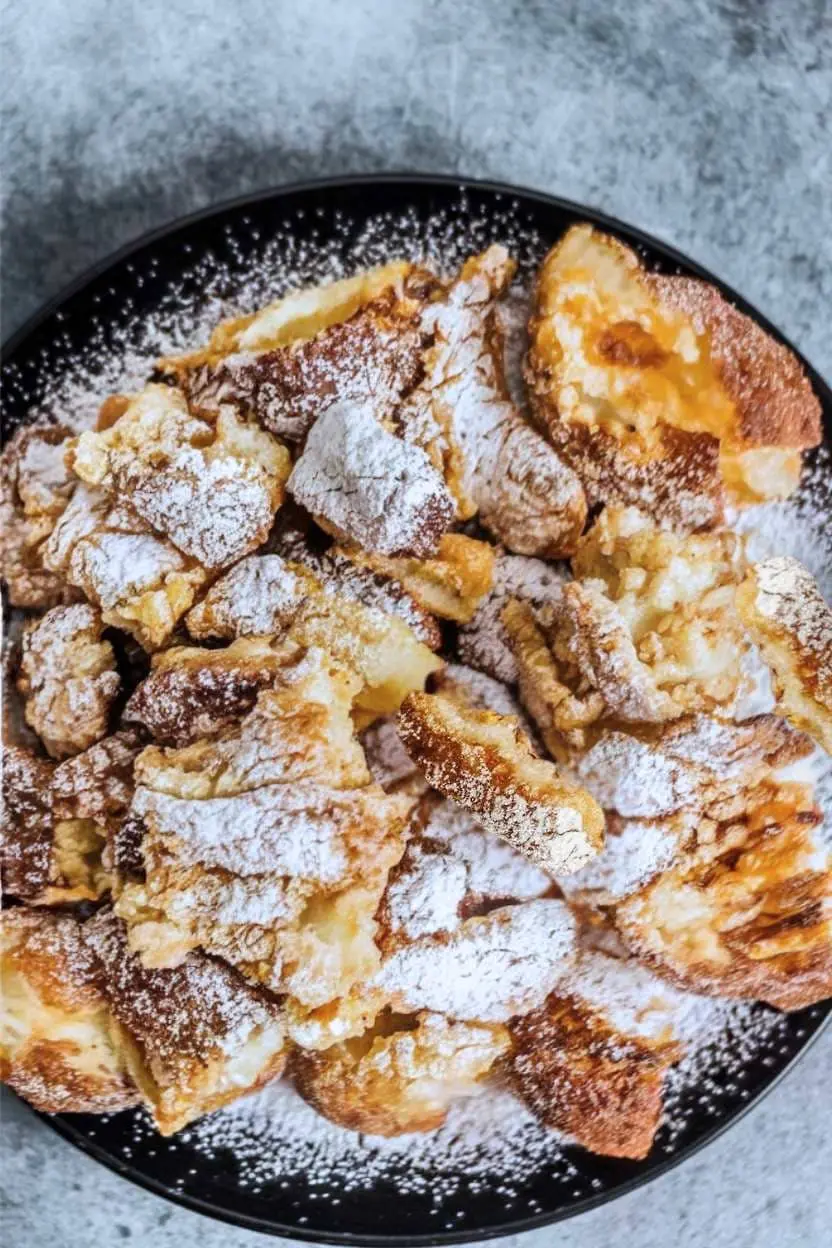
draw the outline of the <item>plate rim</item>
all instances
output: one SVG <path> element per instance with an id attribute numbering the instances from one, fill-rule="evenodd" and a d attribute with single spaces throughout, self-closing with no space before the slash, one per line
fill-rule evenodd
<path id="1" fill-rule="evenodd" d="M 255 191 L 229 197 L 178 216 L 160 226 L 151 228 L 128 240 L 85 268 L 43 303 L 0 344 L 0 364 L 7 364 L 7 357 L 17 352 L 28 338 L 72 298 L 107 273 L 109 269 L 128 260 L 133 255 L 179 231 L 228 212 L 234 212 L 271 200 L 298 194 L 352 187 L 389 184 L 419 187 L 433 186 L 464 191 L 468 188 L 504 197 L 525 199 L 576 216 L 582 215 L 604 229 L 630 236 L 638 246 L 662 252 L 671 263 L 678 263 L 718 288 L 743 310 L 791 350 L 826 393 L 825 397 L 832 403 L 832 378 L 828 381 L 780 327 L 735 288 L 716 275 L 705 266 L 673 245 L 602 209 L 539 189 L 492 179 L 475 178 L 459 175 L 402 170 L 325 176 L 269 186 Z"/>
<path id="2" fill-rule="evenodd" d="M 195 210 L 137 235 L 84 269 L 37 309 L 0 345 L 0 361 L 4 365 L 25 346 L 26 340 L 87 287 L 135 255 L 181 231 L 212 218 L 290 196 L 366 186 L 392 185 L 417 189 L 468 190 L 525 201 L 585 219 L 677 264 L 720 289 L 730 300 L 798 356 L 824 406 L 832 412 L 832 386 L 777 325 L 728 283 L 673 245 L 601 209 L 538 189 L 490 179 L 412 171 L 386 171 L 304 179 L 230 197 Z M 438 1245 L 473 1243 L 550 1226 L 591 1211 L 652 1183 L 705 1149 L 747 1115 L 782 1082 L 832 1023 L 832 999 L 817 1004 L 824 1013 L 800 1048 L 765 1086 L 726 1120 L 705 1131 L 695 1142 L 658 1161 L 647 1174 L 636 1174 L 620 1182 L 613 1193 L 599 1192 L 558 1211 L 525 1216 L 476 1230 L 450 1230 L 420 1234 L 381 1235 L 349 1232 L 324 1232 L 294 1224 L 284 1224 L 220 1207 L 198 1196 L 178 1192 L 104 1149 L 72 1123 L 71 1117 L 40 1114 L 20 1099 L 29 1111 L 63 1139 L 121 1178 L 175 1205 L 224 1223 L 259 1233 L 313 1243 L 347 1245 L 353 1248 L 433 1248 Z"/>
<path id="3" fill-rule="evenodd" d="M 34 1110 L 17 1096 L 28 1111 L 74 1147 L 125 1180 L 173 1204 L 212 1219 L 250 1231 L 307 1243 L 342 1245 L 352 1248 L 438 1248 L 442 1246 L 484 1242 L 504 1236 L 542 1229 L 585 1214 L 648 1186 L 703 1151 L 748 1115 L 789 1075 L 832 1023 L 832 999 L 819 1003 L 825 1014 L 797 1052 L 763 1089 L 727 1120 L 716 1125 L 679 1153 L 662 1159 L 647 1174 L 637 1174 L 623 1181 L 612 1194 L 600 1191 L 556 1212 L 536 1214 L 472 1231 L 463 1228 L 436 1233 L 383 1235 L 346 1232 L 325 1233 L 301 1226 L 269 1222 L 257 1216 L 233 1212 L 195 1196 L 177 1192 L 133 1167 L 129 1161 L 121 1162 L 68 1121 L 68 1115 L 47 1115 Z"/>

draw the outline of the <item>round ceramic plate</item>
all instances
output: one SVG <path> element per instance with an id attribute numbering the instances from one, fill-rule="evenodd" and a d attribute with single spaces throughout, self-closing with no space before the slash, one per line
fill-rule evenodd
<path id="1" fill-rule="evenodd" d="M 640 232 L 578 205 L 509 187 L 448 179 L 390 176 L 327 181 L 266 193 L 194 216 L 150 236 L 95 269 L 23 327 L 3 350 L 5 432 L 41 409 L 72 411 L 91 391 L 95 396 L 139 382 L 153 357 L 201 333 L 222 314 L 272 299 L 288 287 L 333 276 L 410 249 L 450 263 L 492 241 L 506 242 L 529 273 L 545 251 L 574 221 L 591 221 L 637 248 L 652 267 L 706 278 L 779 339 L 783 335 L 708 272 Z M 431 1182 L 402 1185 L 387 1173 L 372 1185 L 330 1182 L 325 1188 L 303 1171 L 251 1185 L 232 1150 L 197 1148 L 191 1139 L 163 1140 L 130 1112 L 103 1119 L 80 1115 L 45 1118 L 57 1132 L 101 1162 L 145 1188 L 195 1210 L 259 1231 L 324 1242 L 397 1245 L 452 1243 L 504 1234 L 555 1222 L 612 1199 L 683 1161 L 751 1107 L 785 1072 L 823 1026 L 831 1007 L 829 1002 L 780 1019 L 750 1048 L 748 1060 L 740 1063 L 721 1046 L 709 1064 L 704 1083 L 692 1082 L 677 1094 L 672 1124 L 661 1129 L 649 1157 L 640 1162 L 604 1159 L 567 1146 L 557 1158 L 490 1182 L 487 1174 L 453 1176 L 437 1161 L 444 1198 L 438 1201 Z M 823 405 L 827 445 L 832 444 L 832 392 L 803 361 Z"/>

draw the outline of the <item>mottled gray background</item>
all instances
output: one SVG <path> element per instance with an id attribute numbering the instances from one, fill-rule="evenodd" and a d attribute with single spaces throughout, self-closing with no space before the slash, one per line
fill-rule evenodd
<path id="1" fill-rule="evenodd" d="M 832 139 L 832 6 L 824 0 L 543 3 L 537 0 L 464 0 L 430 3 L 413 0 L 249 0 L 241 5 L 222 0 L 16 0 L 3 6 L 4 210 L 2 309 L 4 336 L 84 267 L 147 229 L 224 197 L 308 176 L 354 171 L 413 169 L 463 173 L 540 187 L 608 210 L 679 246 L 723 276 L 779 324 L 828 378 L 832 373 Z M 563 1226 L 523 1238 L 523 1248 L 580 1248 L 621 1243 L 641 1248 L 822 1247 L 832 1235 L 832 1147 L 829 1129 L 832 1045 L 827 1038 L 767 1101 L 707 1152 L 643 1191 Z M 56 1139 L 18 1104 L 4 1101 L 5 1242 L 18 1248 L 106 1248 L 132 1240 L 138 1248 L 229 1248 L 255 1243 L 255 1236 L 211 1223 L 134 1189 Z"/>

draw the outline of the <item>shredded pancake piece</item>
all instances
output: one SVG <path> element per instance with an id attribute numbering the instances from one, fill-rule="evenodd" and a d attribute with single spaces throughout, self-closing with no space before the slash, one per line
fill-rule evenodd
<path id="1" fill-rule="evenodd" d="M 830 995 L 832 988 L 832 876 L 828 852 L 821 848 L 814 833 L 823 818 L 806 788 L 796 784 L 766 783 L 706 810 L 697 821 L 694 844 L 655 879 L 616 908 L 615 924 L 634 954 L 661 975 L 697 993 L 759 999 L 786 1010 L 803 1008 Z"/>
<path id="2" fill-rule="evenodd" d="M 832 754 L 832 608 L 824 600 L 817 584 L 805 567 L 794 558 L 781 556 L 753 565 L 737 593 L 738 609 L 773 676 L 779 712 L 818 741 L 828 753 Z"/>
<path id="3" fill-rule="evenodd" d="M 671 867 L 684 851 L 695 843 L 697 825 L 701 817 L 701 808 L 694 808 L 663 817 L 645 818 L 629 818 L 610 811 L 606 812 L 606 833 L 604 849 L 598 856 L 580 870 L 561 882 L 561 888 L 571 905 L 592 908 L 593 916 L 624 901 L 633 894 L 646 887 L 663 872 Z"/>
<path id="4" fill-rule="evenodd" d="M 812 753 L 812 741 L 773 714 L 764 714 L 740 721 L 714 719 L 698 713 L 654 728 L 647 726 L 625 731 L 602 727 L 587 750 L 569 760 L 576 779 L 587 788 L 605 809 L 633 818 L 653 818 L 696 807 L 764 779 L 773 771 L 807 757 Z"/>
<path id="5" fill-rule="evenodd" d="M 21 746 L 5 747 L 3 758 L 3 782 L 4 824 L 2 862 L 4 892 L 31 905 L 56 905 L 99 899 L 112 885 L 106 845 L 126 812 L 133 790 L 133 765 L 140 745 L 131 733 L 120 733 L 95 744 L 82 753 L 57 765 L 39 758 Z"/>
<path id="6" fill-rule="evenodd" d="M 304 599 L 325 591 L 358 601 L 366 606 L 401 618 L 419 640 L 435 651 L 441 644 L 441 631 L 430 613 L 424 610 L 399 582 L 354 564 L 336 549 L 317 553 L 309 550 L 296 559 L 288 560 L 277 554 L 250 556 L 225 573 L 191 611 L 186 621 L 189 632 L 196 638 L 223 637 L 229 638 L 252 634 L 276 634 L 289 628 Z"/>
<path id="7" fill-rule="evenodd" d="M 512 1053 L 507 1063 L 513 1088 L 543 1123 L 563 1132 L 583 1146 L 600 1155 L 641 1159 L 648 1154 L 663 1114 L 662 1090 L 665 1072 L 680 1056 L 680 1045 L 675 1041 L 673 1021 L 673 990 L 636 964 L 597 952 L 584 952 L 541 1008 L 511 1022 Z"/>
<path id="8" fill-rule="evenodd" d="M 47 570 L 41 562 L 41 548 L 71 496 L 75 482 L 63 459 L 69 430 L 60 425 L 35 424 L 18 430 L 9 439 L 0 456 L 0 569 L 13 606 L 25 608 L 46 608 L 74 599 L 73 591 L 62 578 Z"/>
<path id="9" fill-rule="evenodd" d="M 194 560 L 186 558 L 168 541 L 161 539 L 122 501 L 111 502 L 106 493 L 79 485 L 42 549 L 43 565 L 65 578 L 100 609 L 104 622 L 131 633 L 145 649 L 154 650 L 163 646 L 194 599 L 196 591 L 205 581 L 206 573 Z"/>
<path id="10" fill-rule="evenodd" d="M 141 702 L 139 719 L 149 725 L 168 713 L 181 720 L 177 733 L 197 734 L 188 717 L 186 683 L 200 683 L 206 692 L 201 697 L 207 714 L 222 713 L 224 704 L 235 715 L 234 703 L 250 697 L 236 672 L 248 670 L 248 688 L 255 679 L 260 686 L 293 650 L 315 647 L 326 649 L 338 662 L 352 669 L 362 680 L 355 698 L 356 718 L 363 728 L 379 715 L 395 712 L 408 692 L 422 688 L 428 676 L 442 664 L 402 619 L 347 597 L 321 591 L 314 577 L 289 563 L 279 569 L 273 563 L 270 570 L 279 572 L 269 593 L 274 606 L 270 620 L 279 635 L 274 639 L 241 636 L 225 651 L 184 649 L 159 658 L 149 680 L 134 693 L 127 710 L 134 717 Z M 258 623 L 266 623 L 267 606 L 254 607 L 246 592 L 252 581 L 248 569 L 238 576 L 234 570 L 216 583 L 190 623 L 203 636 L 242 634 L 256 612 Z M 175 699 L 182 712 L 157 698 L 157 687 L 182 690 Z M 301 596 L 290 606 L 277 605 L 293 598 L 291 586 L 301 585 Z M 239 696 L 232 693 L 232 685 L 239 685 Z M 182 669 L 175 675 L 169 675 L 172 667 Z M 259 664 L 264 679 L 256 676 Z"/>
<path id="11" fill-rule="evenodd" d="M 52 757 L 60 758 L 78 753 L 106 735 L 112 706 L 121 686 L 112 645 L 101 638 L 103 625 L 100 614 L 86 603 L 54 607 L 40 619 L 29 624 L 24 632 L 18 688 L 25 700 L 25 717 Z"/>
<path id="12" fill-rule="evenodd" d="M 215 738 L 181 749 L 147 749 L 138 761 L 132 815 L 141 825 L 140 851 L 146 878 L 121 890 L 117 909 L 130 923 L 130 941 L 147 965 L 173 965 L 191 948 L 199 946 L 235 964 L 249 978 L 290 994 L 304 1008 L 318 1008 L 346 993 L 375 970 L 379 961 L 373 917 L 390 868 L 404 850 L 403 835 L 414 799 L 406 795 L 387 794 L 371 782 L 362 750 L 354 736 L 350 710 L 359 679 L 320 650 L 312 650 L 260 695 L 256 707 L 238 725 Z"/>
<path id="13" fill-rule="evenodd" d="M 96 960 L 84 943 L 82 924 L 73 915 L 21 908 L 5 911 L 0 922 L 0 976 L 4 1008 L 0 1033 L 0 1078 L 40 1112 L 110 1113 L 135 1105 L 140 1098 L 129 1076 L 125 1056 L 112 1035 L 106 999 L 101 992 Z"/>
<path id="14" fill-rule="evenodd" d="M 323 647 L 340 663 L 350 668 L 362 678 L 362 686 L 355 698 L 356 723 L 366 727 L 375 717 L 396 712 L 409 692 L 423 688 L 430 674 L 442 667 L 442 661 L 421 643 L 403 620 L 338 595 L 322 595 L 305 600 L 287 635 L 290 640 L 303 647 Z"/>
<path id="15" fill-rule="evenodd" d="M 106 430 L 85 432 L 72 444 L 67 457 L 72 468 L 87 484 L 104 489 L 110 495 L 127 501 L 132 511 L 156 533 L 169 539 L 180 552 L 210 570 L 228 566 L 257 547 L 266 537 L 283 498 L 283 489 L 291 463 L 287 449 L 257 426 L 242 423 L 230 409 L 221 409 L 213 425 L 191 415 L 184 395 L 168 386 L 150 385 L 130 402 L 123 414 Z"/>
<path id="16" fill-rule="evenodd" d="M 52 772 L 52 788 L 55 812 L 58 819 L 88 819 L 104 826 L 124 815 L 132 797 L 135 760 L 143 747 L 142 735 L 131 729 L 124 729 L 96 743 L 82 753 L 60 763 Z"/>
<path id="17" fill-rule="evenodd" d="M 559 759 L 588 745 L 587 729 L 598 722 L 613 720 L 645 724 L 666 722 L 691 711 L 730 714 L 748 679 L 742 662 L 749 647 L 734 601 L 736 585 L 742 573 L 742 547 L 733 535 L 723 533 L 680 536 L 654 528 L 644 515 L 634 509 L 607 508 L 580 543 L 572 563 L 577 579 L 564 585 L 559 596 L 537 610 L 528 602 L 512 599 L 501 615 L 514 651 L 522 700 L 540 729 L 549 750 Z"/>
<path id="18" fill-rule="evenodd" d="M 367 784 L 370 778 L 361 747 L 354 735 L 350 709 L 361 680 L 323 651 L 316 649 L 287 651 L 272 665 L 268 684 L 255 692 L 250 709 L 212 736 L 195 740 L 191 730 L 179 749 L 148 748 L 141 756 L 136 773 L 140 782 L 148 774 L 157 790 L 197 798 L 234 794 L 268 784 L 295 782 L 324 775 L 332 786 L 347 788 Z"/>
<path id="19" fill-rule="evenodd" d="M 528 719 L 512 688 L 502 682 L 463 664 L 450 664 L 431 677 L 430 690 L 464 707 L 494 712 L 499 715 L 516 717 L 522 731 L 529 739 L 534 753 L 540 753 L 534 727 Z"/>
<path id="20" fill-rule="evenodd" d="M 576 952 L 576 930 L 573 916 L 561 900 L 543 898 L 498 908 L 466 919 L 454 932 L 430 934 L 400 947 L 385 959 L 371 986 L 383 993 L 393 1011 L 406 1013 L 428 1009 L 463 1021 L 500 1023 L 540 1006 Z"/>
<path id="21" fill-rule="evenodd" d="M 553 565 L 537 559 L 500 553 L 495 556 L 491 589 L 468 622 L 459 630 L 457 648 L 462 662 L 504 683 L 513 684 L 518 680 L 517 666 L 511 643 L 502 621 L 502 613 L 509 600 L 516 598 L 538 608 L 559 599 L 563 583 L 569 577 L 565 565 Z"/>
<path id="22" fill-rule="evenodd" d="M 379 912 L 379 942 L 387 953 L 423 936 L 457 931 L 467 917 L 510 903 L 522 902 L 549 895 L 553 890 L 553 878 L 455 804 L 431 795 L 422 800 L 404 856 L 392 870 Z"/>
<path id="23" fill-rule="evenodd" d="M 347 547 L 335 549 L 335 556 L 349 561 L 357 572 L 372 573 L 386 577 L 399 584 L 423 610 L 431 612 L 437 617 L 463 623 L 471 619 L 478 606 L 491 587 L 495 560 L 493 549 L 488 543 L 476 540 L 463 534 L 448 533 L 441 538 L 435 556 L 428 558 L 393 558 Z"/>
<path id="24" fill-rule="evenodd" d="M 339 404 L 329 407 L 313 426 L 287 485 L 295 501 L 307 509 L 327 532 L 338 538 L 356 543 L 363 549 L 385 555 L 411 555 L 426 557 L 435 553 L 441 536 L 452 526 L 456 507 L 443 479 L 423 449 L 396 436 L 380 424 L 370 408 Z"/>
<path id="25" fill-rule="evenodd" d="M 51 879 L 53 812 L 52 779 L 55 765 L 20 746 L 4 746 L 2 763 L 3 803 L 2 885 L 4 893 L 23 899 L 34 899 L 45 889 Z"/>
<path id="26" fill-rule="evenodd" d="M 148 969 L 129 951 L 124 926 L 111 911 L 102 911 L 82 928 L 85 945 L 102 968 L 102 985 L 113 1019 L 112 1030 L 127 1059 L 130 1072 L 151 1111 L 158 1130 L 165 1136 L 176 1132 L 194 1118 L 226 1105 L 280 1075 L 286 1063 L 285 1031 L 277 1003 L 250 986 L 228 966 L 199 953 L 190 954 L 179 966 L 161 970 Z"/>
<path id="27" fill-rule="evenodd" d="M 727 501 L 740 503 L 787 496 L 798 482 L 802 450 L 818 444 L 821 434 L 819 404 L 797 359 L 707 284 L 684 277 L 647 274 L 635 252 L 586 224 L 571 228 L 545 259 L 538 276 L 527 373 L 533 406 L 553 443 L 582 480 L 590 505 L 611 502 L 637 505 L 654 517 L 689 531 L 721 521 Z"/>
<path id="28" fill-rule="evenodd" d="M 427 304 L 422 323 L 431 340 L 424 356 L 424 377 L 393 418 L 406 437 L 425 447 L 435 463 L 440 464 L 456 499 L 460 519 L 478 514 L 483 525 L 510 550 L 519 554 L 559 557 L 570 553 L 586 519 L 586 503 L 579 479 L 556 452 L 528 422 L 510 397 L 504 376 L 502 339 L 495 301 L 507 289 L 516 267 L 504 247 L 496 245 L 469 259 L 443 296 Z"/>
<path id="29" fill-rule="evenodd" d="M 220 324 L 204 352 L 162 362 L 163 370 L 176 376 L 197 409 L 212 413 L 225 403 L 232 403 L 271 432 L 293 443 L 302 443 L 317 418 L 337 402 L 370 407 L 379 420 L 388 415 L 417 381 L 421 372 L 422 332 L 419 319 L 426 300 L 438 286 L 437 279 L 426 270 L 401 262 L 393 263 L 332 284 L 293 293 L 250 316 Z"/>
<path id="30" fill-rule="evenodd" d="M 386 1012 L 378 1017 L 373 1027 L 360 1036 L 318 1052 L 297 1051 L 292 1062 L 292 1072 L 298 1092 L 323 1116 L 347 1129 L 373 1135 L 390 1136 L 434 1130 L 442 1124 L 452 1103 L 477 1092 L 481 1081 L 508 1049 L 508 1033 L 504 1027 L 452 1021 L 439 1014 L 426 1012 L 402 1016 Z"/>
<path id="31" fill-rule="evenodd" d="M 547 871 L 566 874 L 577 869 L 598 852 L 603 842 L 603 813 L 588 793 L 562 779 L 555 766 L 534 756 L 515 719 L 462 706 L 438 695 L 415 693 L 406 698 L 399 716 L 399 727 L 405 746 L 433 787 L 479 817 L 483 824 Z"/>
<path id="32" fill-rule="evenodd" d="M 150 673 L 135 689 L 122 713 L 125 722 L 142 725 L 159 744 L 182 746 L 209 736 L 235 723 L 254 706 L 259 692 L 271 686 L 282 669 L 299 658 L 299 648 L 287 642 L 274 642 L 262 637 L 243 637 L 224 649 L 212 650 L 200 647 L 174 647 L 155 655 Z"/>
<path id="33" fill-rule="evenodd" d="M 418 768 L 405 749 L 398 731 L 395 717 L 384 717 L 377 720 L 362 733 L 360 738 L 371 778 L 387 792 L 408 791 L 419 797 L 427 789 L 427 785 Z"/>

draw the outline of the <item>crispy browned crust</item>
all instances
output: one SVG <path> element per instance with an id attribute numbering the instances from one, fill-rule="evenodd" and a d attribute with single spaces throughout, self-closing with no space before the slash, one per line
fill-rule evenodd
<path id="1" fill-rule="evenodd" d="M 7 746 L 3 752 L 2 766 L 3 798 L 2 884 L 4 892 L 21 899 L 31 899 L 39 895 L 50 881 L 52 856 L 53 802 L 52 788 L 54 764 L 35 756 L 31 751 L 19 746 Z"/>
<path id="2" fill-rule="evenodd" d="M 395 1101 L 392 1088 L 382 1085 L 368 1090 L 364 1081 L 356 1087 L 354 1062 L 342 1054 L 342 1045 L 320 1051 L 297 1049 L 292 1057 L 291 1070 L 296 1088 L 305 1101 L 325 1118 L 348 1130 L 389 1138 L 403 1134 L 428 1132 L 440 1128 L 449 1109 L 434 1102 L 409 1104 L 405 1100 Z"/>
<path id="3" fill-rule="evenodd" d="M 589 747 L 601 726 L 662 724 L 691 712 L 706 712 L 717 717 L 729 716 L 747 678 L 742 660 L 750 644 L 734 607 L 734 589 L 741 572 L 739 539 L 723 533 L 702 533 L 683 536 L 658 529 L 639 511 L 607 507 L 580 543 L 573 561 L 574 580 L 562 586 L 554 599 L 538 608 L 518 599 L 507 602 L 501 618 L 514 659 L 521 697 L 539 727 L 549 749 L 561 762 Z"/>
<path id="4" fill-rule="evenodd" d="M 105 825 L 118 821 L 125 813 L 132 797 L 134 763 L 144 744 L 141 733 L 127 728 L 104 739 L 80 754 L 59 764 L 53 772 L 54 813 L 57 819 L 87 819 Z"/>
<path id="5" fill-rule="evenodd" d="M 655 1045 L 640 1037 L 619 1035 L 602 1017 L 570 997 L 559 997 L 555 992 L 540 1010 L 515 1020 L 510 1024 L 513 1046 L 507 1065 L 511 1084 L 533 1112 L 546 1125 L 566 1133 L 592 1152 L 607 1156 L 641 1159 L 647 1156 L 660 1123 L 663 1105 L 662 1094 L 664 1074 L 678 1057 L 678 1046 L 671 1044 Z"/>
<path id="6" fill-rule="evenodd" d="M 104 491 L 80 483 L 42 548 L 43 564 L 68 579 L 93 604 L 99 606 L 104 622 L 128 632 L 147 650 L 157 650 L 166 644 L 179 619 L 191 607 L 197 590 L 205 583 L 206 573 L 194 559 L 186 559 L 175 547 L 152 532 L 148 525 L 135 514 L 124 497 L 111 501 Z M 124 547 L 137 543 L 143 559 L 149 556 L 155 566 L 138 588 L 132 581 L 133 565 L 124 559 Z"/>
<path id="7" fill-rule="evenodd" d="M 119 419 L 105 431 L 86 430 L 70 442 L 66 461 L 85 484 L 104 490 L 116 506 L 126 504 L 134 516 L 203 569 L 216 572 L 250 553 L 265 541 L 285 494 L 284 486 L 292 468 L 288 448 L 255 425 L 239 419 L 229 406 L 219 411 L 213 421 L 196 418 L 183 392 L 170 386 L 149 384 L 135 396 Z"/>
<path id="8" fill-rule="evenodd" d="M 126 722 L 140 724 L 162 745 L 184 746 L 233 725 L 256 704 L 258 692 L 272 685 L 293 647 L 271 646 L 262 639 L 241 638 L 223 650 L 211 650 L 198 647 L 175 647 L 159 656 L 152 671 L 139 685 L 128 700 L 123 716 Z"/>
<path id="9" fill-rule="evenodd" d="M 290 1068 L 298 1091 L 321 1115 L 347 1129 L 386 1137 L 433 1130 L 442 1125 L 453 1100 L 470 1093 L 507 1048 L 508 1040 L 504 1027 L 447 1021 L 439 1015 L 393 1016 L 384 1012 L 367 1035 L 320 1051 L 296 1050 Z"/>
<path id="10" fill-rule="evenodd" d="M 71 914 L 17 907 L 3 913 L 2 924 L 4 957 L 14 966 L 23 971 L 28 982 L 45 1004 L 61 1010 L 70 1011 L 91 1008 L 100 1003 L 100 977 L 95 959 L 82 940 L 80 921 Z"/>
<path id="11" fill-rule="evenodd" d="M 0 1079 L 41 1114 L 78 1113 L 97 1114 L 112 1113 L 140 1104 L 140 1097 L 127 1076 L 114 1075 L 109 1081 L 79 1069 L 79 1060 L 85 1056 L 81 1047 L 72 1041 L 36 1040 L 27 1044 L 25 1050 L 12 1061 L 0 1056 Z"/>
<path id="12" fill-rule="evenodd" d="M 428 558 L 394 558 L 362 551 L 354 547 L 337 548 L 335 553 L 349 560 L 356 568 L 389 578 L 393 583 L 398 582 L 423 610 L 439 617 L 463 623 L 471 619 L 478 606 L 491 587 L 495 560 L 494 548 L 490 544 L 456 533 L 447 533 L 440 539 L 436 555 Z"/>
<path id="13" fill-rule="evenodd" d="M 2 860 L 4 893 L 35 905 L 55 905 L 100 898 L 110 885 L 109 872 L 103 861 L 105 838 L 114 833 L 133 792 L 133 764 L 141 745 L 135 736 L 127 732 L 112 736 L 56 766 L 21 747 L 6 747 L 3 763 L 4 822 Z"/>
<path id="14" fill-rule="evenodd" d="M 683 529 L 711 528 L 723 521 L 725 513 L 724 493 L 719 473 L 719 442 L 712 435 L 667 427 L 662 430 L 653 447 L 639 454 L 602 429 L 565 425 L 548 414 L 542 400 L 536 400 L 535 408 L 553 444 L 582 481 L 590 508 L 610 503 L 643 508 L 658 520 Z"/>
<path id="15" fill-rule="evenodd" d="M 823 816 L 802 786 L 765 784 L 737 799 L 740 810 L 702 820 L 698 846 L 682 856 L 679 862 L 615 909 L 616 927 L 636 956 L 672 982 L 698 993 L 758 999 L 785 1010 L 802 1009 L 832 994 L 832 870 L 822 863 L 813 835 Z"/>
<path id="16" fill-rule="evenodd" d="M 825 602 L 813 577 L 797 560 L 787 557 L 777 557 L 751 567 L 737 592 L 737 607 L 773 676 L 779 711 L 818 742 L 832 755 L 832 608 Z"/>
<path id="17" fill-rule="evenodd" d="M 97 963 L 83 942 L 80 922 L 71 915 L 17 908 L 3 914 L 1 966 L 6 1010 L 15 1021 L 17 1030 L 0 1047 L 0 1078 L 41 1112 L 110 1113 L 137 1104 L 139 1097 L 118 1053 L 111 1045 L 105 999 L 101 994 Z M 77 1035 L 83 1029 L 87 1045 L 97 1045 L 94 1058 L 78 1040 L 59 1033 L 65 1024 Z"/>
<path id="18" fill-rule="evenodd" d="M 689 530 L 720 523 L 728 498 L 741 502 L 790 494 L 799 479 L 800 450 L 820 441 L 820 406 L 796 358 L 706 284 L 688 278 L 647 274 L 638 256 L 615 239 L 584 225 L 573 227 L 550 251 L 539 271 L 527 369 L 533 411 L 556 447 L 582 480 L 591 506 L 611 502 L 638 505 L 656 519 Z M 570 318 L 572 335 L 563 334 L 560 319 Z"/>
<path id="19" fill-rule="evenodd" d="M 736 405 L 737 421 L 735 439 L 744 446 L 806 449 L 818 445 L 822 436 L 820 403 L 797 357 L 763 330 L 758 324 L 727 301 L 716 287 L 699 280 L 678 275 L 648 274 L 645 280 L 663 304 L 688 315 L 698 334 L 707 334 L 712 356 L 726 388 Z"/>
<path id="20" fill-rule="evenodd" d="M 110 912 L 101 912 L 90 923 L 84 934 L 93 964 L 100 962 L 105 993 L 120 1021 L 141 1043 L 148 1054 L 157 1054 L 163 1064 L 186 1074 L 191 1066 L 207 1061 L 231 1035 L 238 1018 L 232 1002 L 239 997 L 244 1012 L 249 1006 L 255 1014 L 277 1010 L 267 995 L 249 987 L 233 970 L 222 963 L 199 955 L 191 955 L 181 966 L 153 970 L 144 968 L 138 958 L 129 952 L 126 926 Z M 215 983 L 218 989 L 204 997 L 199 991 L 200 985 L 209 990 Z"/>
<path id="21" fill-rule="evenodd" d="M 231 354 L 185 372 L 184 381 L 193 405 L 212 412 L 223 402 L 233 402 L 271 431 L 293 442 L 302 442 L 319 413 L 336 402 L 372 403 L 381 418 L 419 380 L 422 343 L 418 316 L 437 280 L 424 270 L 414 269 L 402 285 L 389 286 L 343 321 L 328 325 L 313 336 L 262 352 Z"/>
<path id="22" fill-rule="evenodd" d="M 278 1004 L 270 995 L 248 985 L 236 972 L 222 962 L 199 953 L 191 953 L 179 966 L 148 970 L 128 948 L 125 925 L 110 912 L 101 910 L 83 929 L 84 939 L 101 968 L 101 987 L 116 1022 L 115 1031 L 129 1053 L 131 1072 L 151 1107 L 157 1127 L 163 1135 L 171 1135 L 195 1117 L 225 1105 L 282 1074 L 286 1059 Z M 274 1043 L 245 1081 L 225 1081 L 223 1076 L 249 1038 L 268 1029 L 274 1032 Z"/>
<path id="23" fill-rule="evenodd" d="M 480 521 L 498 541 L 515 553 L 556 558 L 570 553 L 586 519 L 586 500 L 578 477 L 526 417 L 509 393 L 504 370 L 505 345 L 498 317 L 499 299 L 505 293 L 517 267 L 504 246 L 494 244 L 481 254 L 468 258 L 454 281 L 427 310 L 423 323 L 431 336 L 423 357 L 424 377 L 394 417 L 407 436 L 426 448 L 455 495 L 461 519 L 479 513 Z"/>
<path id="24" fill-rule="evenodd" d="M 201 639 L 221 637 L 229 639 L 247 635 L 281 634 L 290 628 L 305 599 L 334 594 L 401 619 L 421 642 L 437 651 L 442 645 L 442 635 L 439 623 L 394 576 L 350 558 L 348 553 L 334 547 L 324 550 L 318 548 L 299 531 L 278 535 L 268 553 L 252 556 L 242 561 L 214 583 L 203 599 L 188 614 L 186 621 L 191 636 Z M 276 553 L 281 546 L 287 553 Z"/>
<path id="25" fill-rule="evenodd" d="M 561 779 L 554 765 L 536 758 L 516 719 L 457 705 L 438 695 L 413 693 L 405 700 L 398 719 L 402 741 L 433 787 L 468 810 L 478 814 L 487 826 L 545 869 L 566 874 L 577 869 L 597 853 L 603 843 L 604 818 L 601 809 L 587 793 Z"/>
<path id="26" fill-rule="evenodd" d="M 600 727 L 591 733 L 589 747 L 567 758 L 577 778 L 606 809 L 630 818 L 658 818 L 682 810 L 692 810 L 761 782 L 775 770 L 807 757 L 814 749 L 811 739 L 771 713 L 740 721 L 716 721 L 703 715 L 689 716 L 657 728 L 646 725 Z"/>

